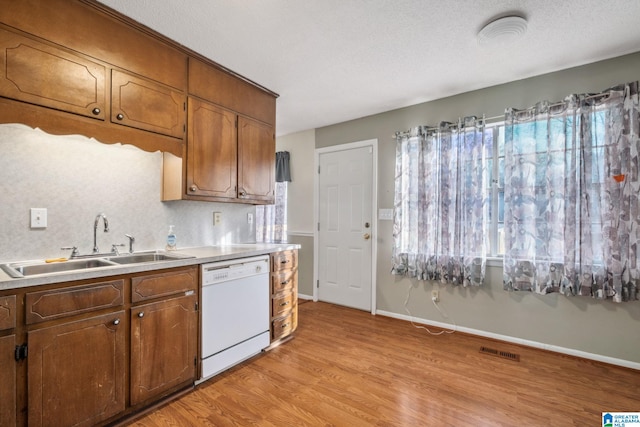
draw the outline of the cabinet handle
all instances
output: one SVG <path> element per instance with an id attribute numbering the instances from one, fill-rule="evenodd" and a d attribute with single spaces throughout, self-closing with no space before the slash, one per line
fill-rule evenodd
<path id="1" fill-rule="evenodd" d="M 140 318 L 144 317 L 144 312 L 140 312 L 139 314 L 138 312 L 138 317 Z"/>
<path id="2" fill-rule="evenodd" d="M 282 307 L 287 305 L 291 302 L 289 301 L 285 301 L 287 302 L 280 303 L 281 308 Z"/>
<path id="3" fill-rule="evenodd" d="M 99 115 L 101 112 L 100 108 L 97 108 L 97 107 L 93 109 L 92 112 L 95 115 Z"/>
<path id="4" fill-rule="evenodd" d="M 120 321 L 120 319 L 116 319 L 113 321 L 113 325 L 119 325 Z"/>
<path id="5" fill-rule="evenodd" d="M 289 326 L 289 323 L 286 323 L 282 325 L 281 328 L 283 329 Z"/>
<path id="6" fill-rule="evenodd" d="M 116 119 L 121 121 L 121 120 L 125 119 L 124 118 L 123 114 L 120 113 L 116 115 Z"/>
<path id="7" fill-rule="evenodd" d="M 195 192 L 197 189 L 198 188 L 194 185 L 193 184 L 190 188 L 191 193 L 192 192 Z"/>
<path id="8" fill-rule="evenodd" d="M 286 264 L 290 262 L 290 260 L 286 259 L 288 260 L 283 260 L 282 259 L 281 264 Z"/>
<path id="9" fill-rule="evenodd" d="M 289 283 L 289 280 L 283 282 L 281 282 L 281 285 L 285 285 Z"/>

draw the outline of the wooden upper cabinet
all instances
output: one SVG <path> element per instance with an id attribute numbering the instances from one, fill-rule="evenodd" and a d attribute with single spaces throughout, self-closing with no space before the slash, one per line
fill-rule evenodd
<path id="1" fill-rule="evenodd" d="M 162 83 L 183 91 L 186 89 L 186 76 L 187 56 L 185 52 L 170 44 L 160 35 L 121 15 L 93 0 L 0 0 L 0 22 L 68 48 L 120 68 L 126 69 L 134 73 Z"/>
<path id="2" fill-rule="evenodd" d="M 185 97 L 183 93 L 156 82 L 131 75 L 114 69 L 112 73 L 111 122 L 179 138 L 183 138 L 185 127 Z"/>
<path id="3" fill-rule="evenodd" d="M 0 28 L 0 95 L 5 97 L 102 120 L 105 120 L 105 81 L 106 71 L 105 67 L 63 49 L 39 42 Z"/>
<path id="4" fill-rule="evenodd" d="M 274 202 L 275 190 L 275 137 L 273 127 L 245 117 L 238 117 L 238 197 L 242 199 L 249 199 L 256 202 L 269 204 Z"/>
<path id="5" fill-rule="evenodd" d="M 252 117 L 275 127 L 276 101 L 276 95 L 226 71 L 193 58 L 189 58 L 188 89 L 189 93 L 217 104 L 241 114 Z"/>
<path id="6" fill-rule="evenodd" d="M 187 151 L 187 196 L 198 196 L 228 198 L 236 198 L 237 182 L 237 146 L 236 117 L 234 113 L 209 103 L 190 97 L 188 103 L 189 125 Z"/>

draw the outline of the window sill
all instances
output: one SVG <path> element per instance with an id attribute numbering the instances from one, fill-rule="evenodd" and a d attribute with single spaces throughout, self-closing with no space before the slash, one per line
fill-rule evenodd
<path id="1" fill-rule="evenodd" d="M 486 260 L 486 266 L 493 267 L 503 267 L 503 257 L 501 256 L 496 256 L 492 257 L 487 257 Z"/>

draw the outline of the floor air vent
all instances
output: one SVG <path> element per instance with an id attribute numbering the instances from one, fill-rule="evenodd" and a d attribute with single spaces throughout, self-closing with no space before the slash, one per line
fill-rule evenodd
<path id="1" fill-rule="evenodd" d="M 502 351 L 495 349 L 487 347 L 482 346 L 480 349 L 481 353 L 499 357 L 515 361 L 520 361 L 520 356 L 517 354 L 509 352 Z"/>

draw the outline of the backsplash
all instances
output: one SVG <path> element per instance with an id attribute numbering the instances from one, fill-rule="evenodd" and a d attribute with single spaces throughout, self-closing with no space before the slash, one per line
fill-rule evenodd
<path id="1" fill-rule="evenodd" d="M 251 205 L 187 201 L 161 202 L 162 168 L 162 156 L 160 152 L 148 153 L 130 145 L 106 144 L 81 136 L 55 136 L 18 124 L 3 124 L 0 128 L 0 261 L 7 261 L 68 256 L 71 251 L 61 251 L 61 247 L 77 245 L 81 254 L 90 253 L 93 247 L 93 227 L 96 214 L 103 213 L 108 217 L 110 231 L 104 234 L 102 223 L 98 226 L 97 242 L 101 252 L 108 252 L 113 244 L 127 243 L 126 233 L 135 236 L 135 250 L 164 249 L 169 225 L 175 225 L 178 248 L 219 244 L 251 242 L 255 240 L 254 224 L 247 224 L 247 214 L 255 214 L 255 207 Z M 47 208 L 47 229 L 30 229 L 29 208 Z M 222 223 L 213 226 L 213 212 L 222 212 Z"/>

